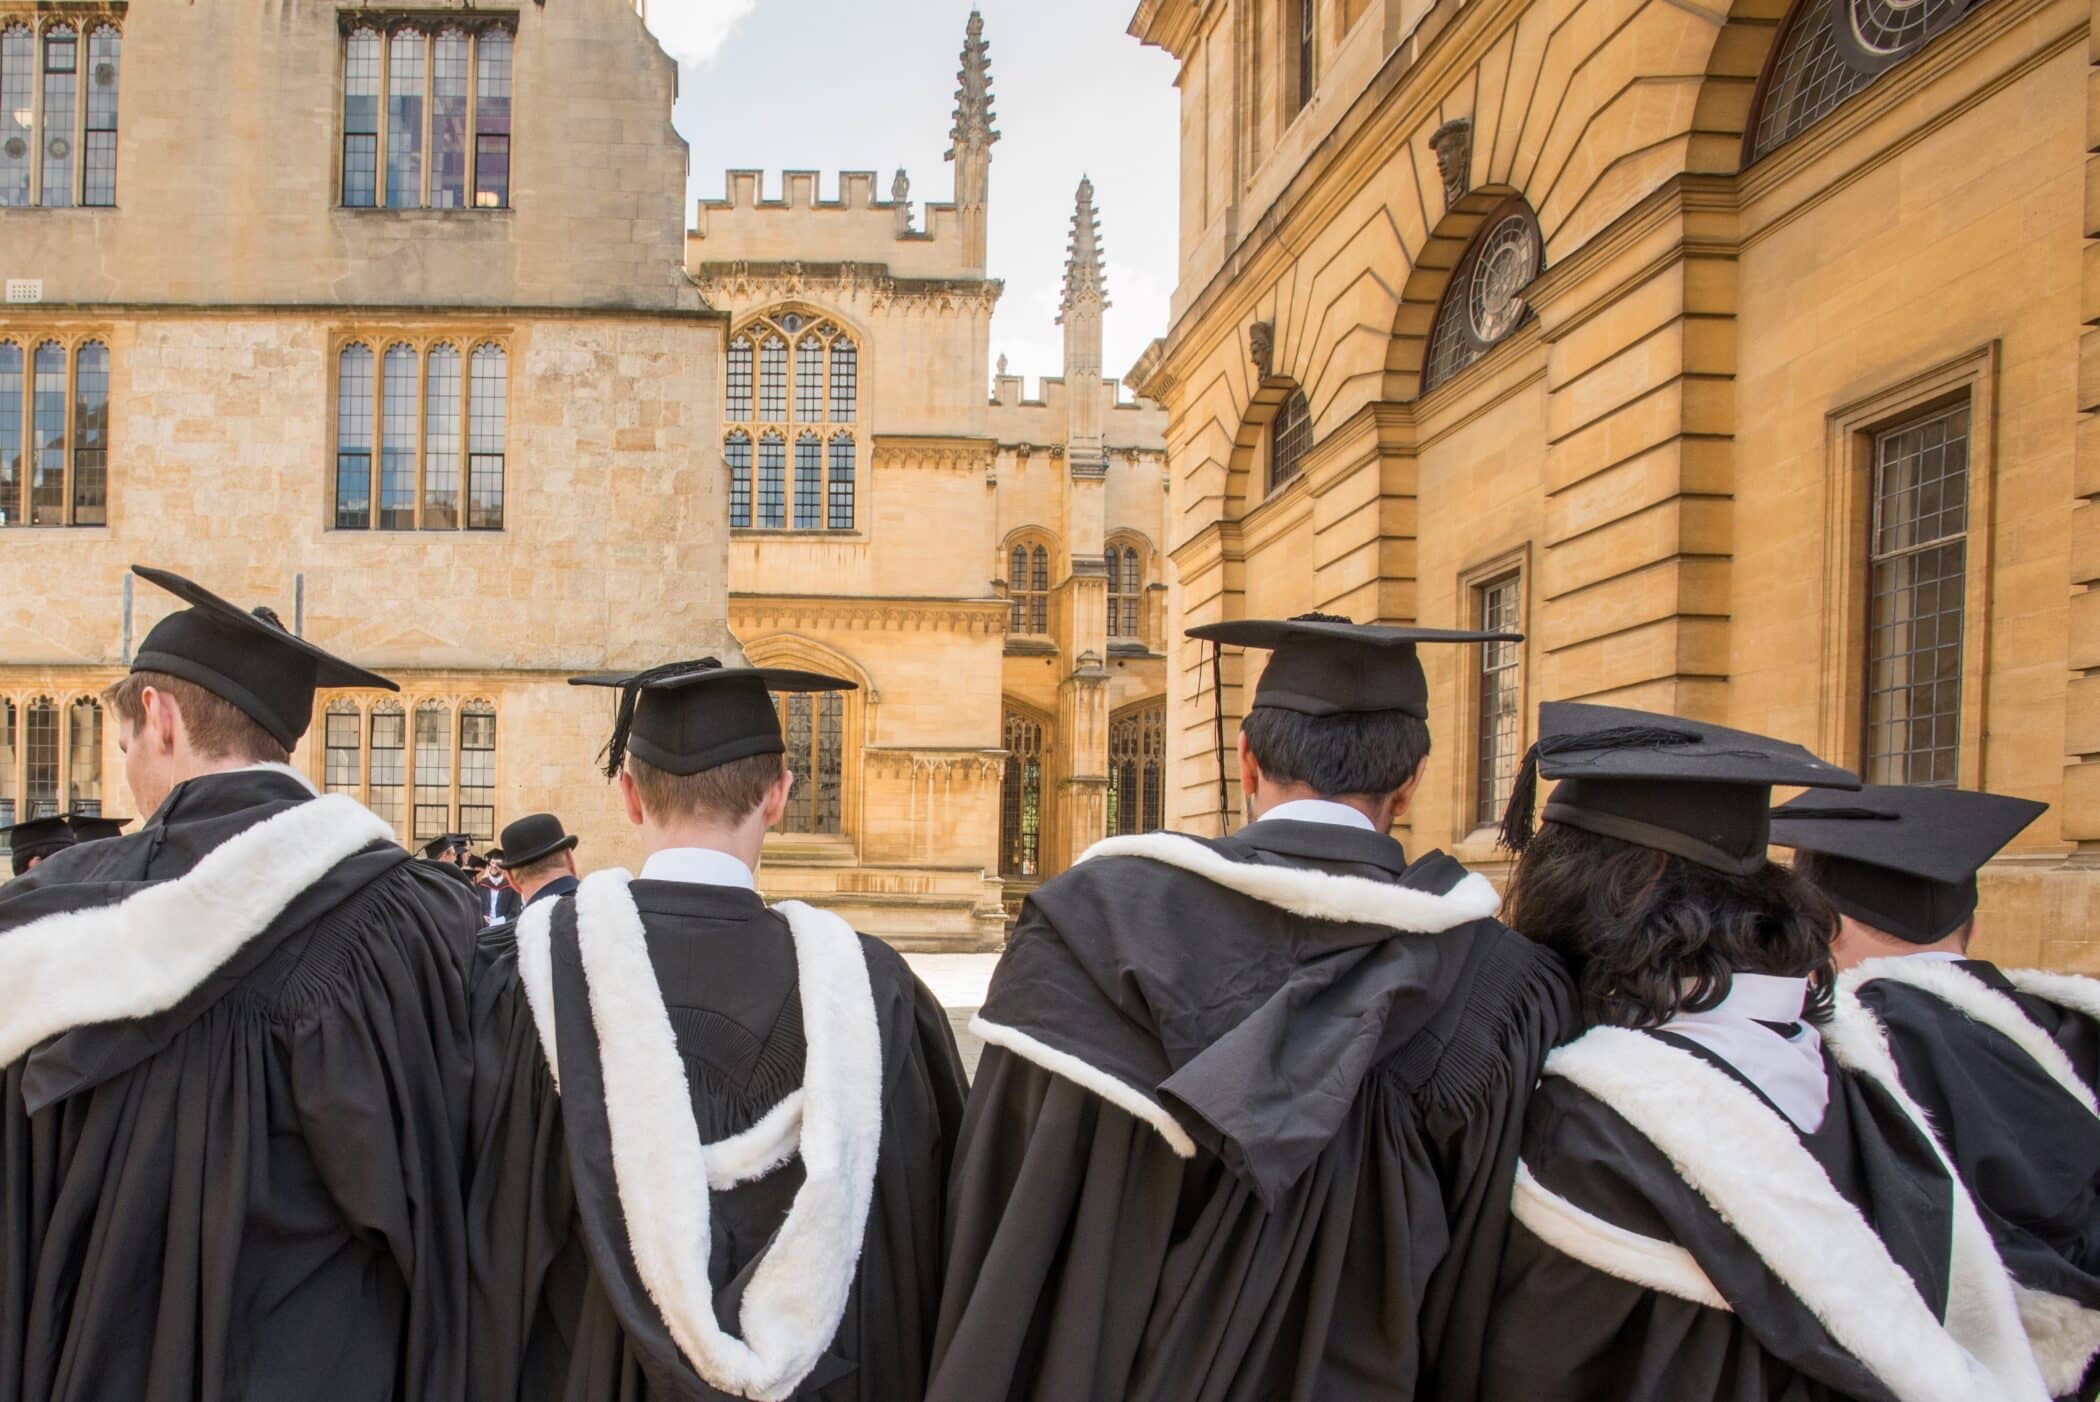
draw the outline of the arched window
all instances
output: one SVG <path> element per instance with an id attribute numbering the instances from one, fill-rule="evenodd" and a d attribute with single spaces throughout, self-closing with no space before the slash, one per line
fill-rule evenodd
<path id="1" fill-rule="evenodd" d="M 854 530 L 856 525 L 857 441 L 851 432 L 830 434 L 790 432 L 769 451 L 766 425 L 790 422 L 800 425 L 855 422 L 857 410 L 857 351 L 841 326 L 800 311 L 777 309 L 756 316 L 730 340 L 724 398 L 725 448 L 741 433 L 759 444 L 755 510 L 738 513 L 732 476 L 732 527 L 738 529 Z M 781 466 L 780 510 L 769 513 L 767 468 L 776 456 Z M 787 437 L 793 438 L 793 483 L 786 482 Z"/>
<path id="2" fill-rule="evenodd" d="M 28 518 L 21 499 L 24 482 L 22 442 L 24 373 L 24 355 L 21 345 L 0 340 L 0 527 L 22 525 Z"/>
<path id="3" fill-rule="evenodd" d="M 87 84 L 83 131 L 83 204 L 89 206 L 114 206 L 116 169 L 119 81 L 122 36 L 114 26 L 104 23 L 89 32 L 87 56 Z"/>
<path id="4" fill-rule="evenodd" d="M 324 787 L 327 793 L 338 793 L 361 799 L 363 795 L 363 760 L 361 738 L 361 717 L 356 704 L 343 700 L 329 702 L 324 715 L 324 744 L 325 750 Z"/>
<path id="5" fill-rule="evenodd" d="M 1533 314 L 1522 293 L 1543 269 L 1543 244 L 1534 215 L 1522 199 L 1513 197 L 1484 219 L 1456 267 L 1437 310 L 1421 382 L 1424 394 L 1450 379 L 1530 320 Z"/>
<path id="6" fill-rule="evenodd" d="M 1111 543 L 1106 554 L 1108 588 L 1107 634 L 1111 640 L 1136 640 L 1141 637 L 1142 565 L 1138 547 L 1134 543 Z"/>
<path id="7" fill-rule="evenodd" d="M 819 528 L 822 524 L 823 490 L 823 446 L 816 433 L 806 432 L 798 436 L 795 446 L 793 525 L 798 530 Z"/>
<path id="8" fill-rule="evenodd" d="M 1043 763 L 1047 753 L 1045 726 L 1018 711 L 1008 710 L 1004 718 L 1004 746 L 1007 751 L 1002 797 L 1001 873 L 1010 877 L 1033 878 L 1041 873 Z"/>
<path id="9" fill-rule="evenodd" d="M 31 157 L 35 148 L 33 99 L 36 45 L 34 32 L 23 22 L 0 23 L 0 206 L 19 207 L 32 203 Z"/>
<path id="10" fill-rule="evenodd" d="M 381 529 L 412 529 L 415 523 L 417 501 L 415 480 L 416 468 L 418 355 L 412 346 L 397 343 L 387 349 L 382 359 L 380 472 L 377 526 Z"/>
<path id="11" fill-rule="evenodd" d="M 31 699 L 24 708 L 22 729 L 26 807 L 24 816 L 28 818 L 51 816 L 59 813 L 60 715 L 55 701 L 46 695 Z"/>
<path id="12" fill-rule="evenodd" d="M 1010 555 L 1008 584 L 1013 610 L 1011 631 L 1020 634 L 1044 635 L 1048 633 L 1049 555 L 1047 548 L 1041 543 L 1024 540 L 1014 544 Z"/>
<path id="13" fill-rule="evenodd" d="M 1303 393 L 1293 390 L 1271 426 L 1269 438 L 1269 490 L 1274 491 L 1296 478 L 1302 470 L 1303 458 L 1313 443 L 1312 421 L 1308 403 Z"/>
<path id="14" fill-rule="evenodd" d="M 65 524 L 66 491 L 65 486 L 68 409 L 66 351 L 57 341 L 39 344 L 34 359 L 32 450 L 33 455 L 29 510 L 30 525 L 57 526 Z"/>
<path id="15" fill-rule="evenodd" d="M 843 787 L 845 728 L 845 696 L 840 692 L 782 694 L 778 700 L 786 746 L 785 761 L 794 775 L 780 831 L 801 834 L 836 835 L 843 831 Z"/>
<path id="16" fill-rule="evenodd" d="M 74 371 L 75 391 L 72 444 L 72 523 L 79 526 L 106 524 L 110 363 L 108 347 L 99 342 L 86 342 L 76 350 Z"/>
<path id="17" fill-rule="evenodd" d="M 505 29 L 496 27 L 482 30 L 476 44 L 476 85 L 474 177 L 475 207 L 498 210 L 508 205 L 512 95 L 513 36 Z"/>
<path id="18" fill-rule="evenodd" d="M 426 35 L 410 28 L 397 31 L 391 37 L 387 84 L 386 120 L 387 138 L 386 184 L 388 208 L 418 208 L 423 200 L 423 138 L 424 134 Z M 346 119 L 346 183 L 348 176 L 348 123 Z M 352 204 L 346 193 L 345 204 Z"/>
<path id="19" fill-rule="evenodd" d="M 730 524 L 733 529 L 749 528 L 752 524 L 752 452 L 750 436 L 741 429 L 730 433 L 725 441 L 724 454 L 729 473 L 729 504 Z"/>
<path id="20" fill-rule="evenodd" d="M 1152 831 L 1163 826 L 1164 788 L 1164 702 L 1156 700 L 1131 707 L 1112 718 L 1109 743 L 1110 782 L 1107 829 L 1113 836 Z"/>
<path id="21" fill-rule="evenodd" d="M 496 713 L 494 707 L 485 701 L 468 701 L 461 709 L 460 727 L 458 831 L 481 841 L 493 841 L 495 834 L 496 791 Z"/>
<path id="22" fill-rule="evenodd" d="M 432 346 L 426 358 L 426 376 L 422 526 L 426 529 L 452 529 L 459 525 L 461 492 L 462 375 L 460 350 L 452 344 L 442 343 Z"/>
<path id="23" fill-rule="evenodd" d="M 378 190 L 378 162 L 381 79 L 381 38 L 376 30 L 366 27 L 354 28 L 345 40 L 341 190 L 340 203 L 346 207 L 369 207 L 375 203 Z"/>
<path id="24" fill-rule="evenodd" d="M 67 809 L 71 812 L 94 816 L 102 813 L 102 709 L 98 701 L 90 696 L 75 699 L 69 708 L 68 728 Z"/>
<path id="25" fill-rule="evenodd" d="M 1797 0 L 1753 104 L 1747 159 L 1757 161 L 1797 137 L 1981 5 L 1980 0 Z"/>
<path id="26" fill-rule="evenodd" d="M 785 441 L 778 432 L 767 432 L 760 440 L 758 445 L 756 525 L 761 528 L 779 529 L 786 527 L 785 482 Z"/>
<path id="27" fill-rule="evenodd" d="M 468 356 L 463 387 L 460 347 L 444 339 L 425 346 L 393 339 L 377 362 L 370 345 L 353 341 L 338 351 L 336 402 L 337 463 L 334 526 L 338 529 L 499 529 L 503 528 L 507 429 L 507 351 L 500 344 L 482 343 Z M 378 451 L 378 481 L 373 480 L 375 444 Z M 461 446 L 467 447 L 463 474 Z"/>
<path id="28" fill-rule="evenodd" d="M 412 836 L 418 843 L 453 831 L 451 785 L 453 741 L 452 712 L 444 702 L 432 700 L 419 703 L 414 714 L 414 820 Z"/>
<path id="29" fill-rule="evenodd" d="M 344 346 L 338 355 L 337 454 L 335 524 L 338 529 L 363 529 L 368 525 L 371 506 L 371 461 L 373 432 L 374 358 L 370 347 L 354 343 Z"/>
<path id="30" fill-rule="evenodd" d="M 12 825 L 16 818 L 15 784 L 17 765 L 16 712 L 13 701 L 0 697 L 0 828 Z M 6 834 L 0 834 L 0 852 L 5 852 L 7 845 Z"/>
<path id="31" fill-rule="evenodd" d="M 486 343 L 476 346 L 470 358 L 470 394 L 468 428 L 469 467 L 467 522 L 468 529 L 500 529 L 504 523 L 505 458 L 507 435 L 507 352 L 499 345 Z"/>
<path id="32" fill-rule="evenodd" d="M 443 209 L 467 208 L 468 106 L 467 99 L 470 41 L 466 33 L 456 28 L 444 28 L 435 35 L 432 48 L 431 139 L 432 154 L 428 206 Z"/>
<path id="33" fill-rule="evenodd" d="M 370 717 L 369 783 L 367 805 L 375 814 L 399 830 L 404 814 L 404 790 L 406 782 L 406 714 L 399 702 L 383 700 L 374 704 Z"/>
<path id="34" fill-rule="evenodd" d="M 75 204 L 74 181 L 75 120 L 79 91 L 79 54 L 78 33 L 69 23 L 50 24 L 43 36 L 41 135 L 43 154 L 39 202 L 46 207 L 69 207 Z"/>

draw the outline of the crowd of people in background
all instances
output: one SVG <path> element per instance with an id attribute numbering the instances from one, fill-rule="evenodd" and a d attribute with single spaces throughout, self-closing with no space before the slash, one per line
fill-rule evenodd
<path id="1" fill-rule="evenodd" d="M 2100 1392 L 2100 982 L 1978 959 L 1978 871 L 2043 810 L 2015 796 L 1871 785 L 1782 739 L 1613 705 L 1545 702 L 1502 826 L 1514 863 L 1506 897 L 1446 853 L 1408 854 L 1389 833 L 1413 802 L 1432 743 L 1422 649 L 1509 638 L 1312 616 L 1209 625 L 1191 636 L 1268 654 L 1237 742 L 1246 823 L 1220 838 L 1160 832 L 1108 839 L 1027 899 L 972 1027 L 986 1052 L 967 1083 L 946 1013 L 898 954 L 819 908 L 762 899 L 756 871 L 793 786 L 774 697 L 853 685 L 829 676 L 696 659 L 572 680 L 611 692 L 611 734 L 595 761 L 648 854 L 639 871 L 578 872 L 576 839 L 552 813 L 518 818 L 486 855 L 449 833 L 411 859 L 385 822 L 288 766 L 319 687 L 394 685 L 170 572 L 137 570 L 181 599 L 107 695 L 142 825 L 125 835 L 15 831 L 24 866 L 0 905 L 0 1401 L 646 1402 L 650 1399 L 1243 1402 L 1432 1398 L 1546 1402 L 2037 1402 Z"/>

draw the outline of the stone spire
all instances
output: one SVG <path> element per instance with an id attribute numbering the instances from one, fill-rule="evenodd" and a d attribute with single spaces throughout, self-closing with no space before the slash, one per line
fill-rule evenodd
<path id="1" fill-rule="evenodd" d="M 1083 176 L 1076 193 L 1058 323 L 1064 330 L 1064 376 L 1068 408 L 1066 459 L 1073 473 L 1104 471 L 1102 402 L 1105 386 L 1102 371 L 1104 309 L 1108 306 L 1102 257 L 1103 253 L 1091 182 Z"/>
<path id="2" fill-rule="evenodd" d="M 991 145 L 1000 138 L 994 127 L 988 42 L 984 39 L 982 15 L 972 9 L 961 54 L 950 148 L 945 157 L 956 164 L 955 197 L 962 233 L 964 262 L 968 271 L 981 274 L 987 265 L 988 179 Z"/>

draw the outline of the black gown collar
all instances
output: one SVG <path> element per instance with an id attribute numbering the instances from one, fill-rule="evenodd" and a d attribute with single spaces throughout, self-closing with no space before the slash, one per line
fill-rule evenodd
<path id="1" fill-rule="evenodd" d="M 1390 835 L 1350 826 L 1289 820 L 1274 820 L 1254 822 L 1217 844 L 1228 855 L 1241 856 L 1235 849 L 1304 861 L 1373 866 L 1397 878 L 1407 870 L 1409 863 L 1402 845 Z"/>

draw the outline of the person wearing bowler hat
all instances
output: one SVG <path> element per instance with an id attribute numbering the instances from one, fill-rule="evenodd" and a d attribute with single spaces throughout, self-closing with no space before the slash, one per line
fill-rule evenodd
<path id="1" fill-rule="evenodd" d="M 515 919 L 520 910 L 544 899 L 554 899 L 573 894 L 578 887 L 578 872 L 574 855 L 580 839 L 566 832 L 559 817 L 549 812 L 523 816 L 504 828 L 499 838 L 503 869 L 519 903 L 504 919 Z"/>
<path id="2" fill-rule="evenodd" d="M 322 1402 L 455 1402 L 466 1386 L 463 1170 L 471 1083 L 467 990 L 477 918 L 470 891 L 402 850 L 391 827 L 348 796 L 320 794 L 288 758 L 311 722 L 317 688 L 399 689 L 294 634 L 268 609 L 246 610 L 171 572 L 140 566 L 134 572 L 182 603 L 147 631 L 125 677 L 104 693 L 133 797 L 148 816 L 133 833 L 76 842 L 0 892 L 0 1266 L 0 1396 L 51 1402 L 204 1402 L 236 1396 Z"/>

